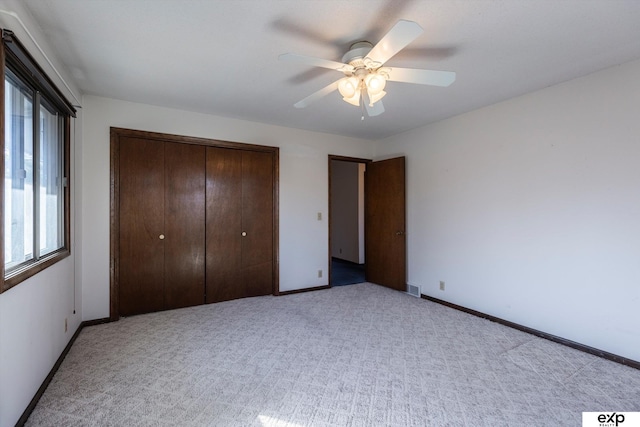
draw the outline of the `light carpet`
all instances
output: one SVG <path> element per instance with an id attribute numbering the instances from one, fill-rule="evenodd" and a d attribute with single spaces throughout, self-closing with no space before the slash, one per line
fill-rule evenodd
<path id="1" fill-rule="evenodd" d="M 621 365 L 482 319 L 437 304 L 367 283 L 279 297 L 259 297 L 124 318 L 117 322 L 84 328 L 27 422 L 32 426 L 393 426 L 581 426 L 581 411 L 640 411 L 640 370 Z"/>

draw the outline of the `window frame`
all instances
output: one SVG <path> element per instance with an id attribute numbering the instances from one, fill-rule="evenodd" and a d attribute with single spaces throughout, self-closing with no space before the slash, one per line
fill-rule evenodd
<path id="1" fill-rule="evenodd" d="M 5 81 L 6 75 L 5 70 L 9 67 L 11 72 L 38 94 L 37 98 L 43 97 L 45 102 L 55 108 L 62 116 L 62 139 L 60 158 L 62 162 L 63 184 L 61 193 L 64 215 L 58 220 L 58 226 L 62 226 L 62 244 L 60 248 L 23 264 L 7 273 L 5 267 L 5 185 L 0 185 L 0 237 L 2 241 L 0 248 L 0 293 L 4 292 L 67 257 L 71 254 L 70 223 L 70 196 L 71 192 L 70 173 L 70 149 L 71 117 L 76 117 L 76 110 L 46 74 L 11 31 L 1 28 L 2 41 L 0 45 L 0 76 L 2 80 L 0 87 L 0 93 L 2 109 L 0 116 L 0 132 L 2 136 L 2 149 L 0 153 L 0 175 L 5 176 Z M 38 135 L 34 134 L 33 138 L 34 150 L 39 150 L 40 141 Z M 34 103 L 33 111 L 37 113 L 34 119 L 39 118 L 39 113 L 42 103 Z M 34 203 L 40 198 L 34 193 Z"/>

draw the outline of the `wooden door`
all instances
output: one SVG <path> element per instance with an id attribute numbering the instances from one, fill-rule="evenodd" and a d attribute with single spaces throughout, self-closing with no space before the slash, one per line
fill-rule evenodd
<path id="1" fill-rule="evenodd" d="M 273 294 L 273 155 L 267 152 L 245 151 L 242 155 L 242 234 L 241 267 L 246 297 Z"/>
<path id="2" fill-rule="evenodd" d="M 193 145 L 164 142 L 141 138 L 121 138 L 119 151 L 120 177 L 119 295 L 120 315 L 130 315 L 203 304 L 205 280 L 204 260 L 205 254 L 204 238 L 205 154 L 204 147 Z"/>
<path id="3" fill-rule="evenodd" d="M 206 302 L 211 303 L 240 298 L 244 296 L 244 290 L 242 286 L 241 269 L 241 247 L 242 211 L 241 206 L 242 184 L 242 152 L 238 150 L 212 147 L 207 147 L 206 152 Z"/>
<path id="4" fill-rule="evenodd" d="M 278 148 L 117 128 L 111 128 L 111 157 L 110 320 L 116 320 L 122 315 L 130 315 L 252 296 L 276 293 L 278 280 L 278 213 Z"/>
<path id="5" fill-rule="evenodd" d="M 273 266 L 274 202 L 273 198 L 274 172 L 274 158 L 273 153 L 209 147 L 207 151 L 206 177 L 207 181 L 206 210 L 206 245 L 207 249 L 206 268 L 206 303 L 217 302 L 246 297 L 273 294 Z"/>
<path id="6" fill-rule="evenodd" d="M 164 306 L 164 245 L 159 236 L 164 233 L 164 185 L 165 181 L 164 162 L 164 146 L 160 143 L 143 139 L 125 137 L 120 139 L 119 154 L 119 171 L 120 175 L 119 200 L 119 315 L 129 315 L 162 310 Z"/>
<path id="7" fill-rule="evenodd" d="M 165 309 L 171 309 L 203 304 L 205 300 L 205 146 L 167 142 L 163 144 L 165 148 L 165 220 L 163 234 L 164 253 Z"/>
<path id="8" fill-rule="evenodd" d="M 406 255 L 405 214 L 405 157 L 400 157 L 387 160 L 368 163 L 365 174 L 365 243 L 366 277 L 367 281 L 402 291 L 406 291 Z"/>

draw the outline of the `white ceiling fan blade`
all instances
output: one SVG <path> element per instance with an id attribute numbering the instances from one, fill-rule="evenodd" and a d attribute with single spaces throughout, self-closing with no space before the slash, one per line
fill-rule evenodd
<path id="1" fill-rule="evenodd" d="M 444 87 L 448 86 L 454 82 L 456 78 L 456 72 L 447 71 L 425 70 L 420 69 L 390 68 L 388 80 L 392 81 L 412 83 L 428 85 L 440 86 Z"/>
<path id="2" fill-rule="evenodd" d="M 294 107 L 299 108 L 303 108 L 334 91 L 337 90 L 339 80 L 338 80 L 325 87 L 303 99 L 295 104 L 294 103 Z"/>
<path id="3" fill-rule="evenodd" d="M 338 71 L 346 72 L 350 72 L 354 70 L 353 66 L 339 62 L 313 57 L 291 53 L 286 53 L 279 56 L 279 60 L 284 61 L 295 62 L 299 62 L 318 67 L 326 68 Z"/>
<path id="4" fill-rule="evenodd" d="M 423 31 L 422 27 L 418 24 L 412 21 L 403 20 L 399 20 L 391 29 L 373 48 L 366 57 L 382 65 L 406 46 L 417 38 Z"/>

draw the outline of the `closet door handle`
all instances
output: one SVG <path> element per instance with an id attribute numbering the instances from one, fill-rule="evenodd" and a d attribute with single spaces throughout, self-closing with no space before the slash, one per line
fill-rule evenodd
<path id="1" fill-rule="evenodd" d="M 247 233 L 243 231 L 241 234 L 243 237 L 247 236 Z"/>
<path id="2" fill-rule="evenodd" d="M 160 240 L 164 240 L 165 238 L 164 234 L 160 234 L 159 237 Z"/>

